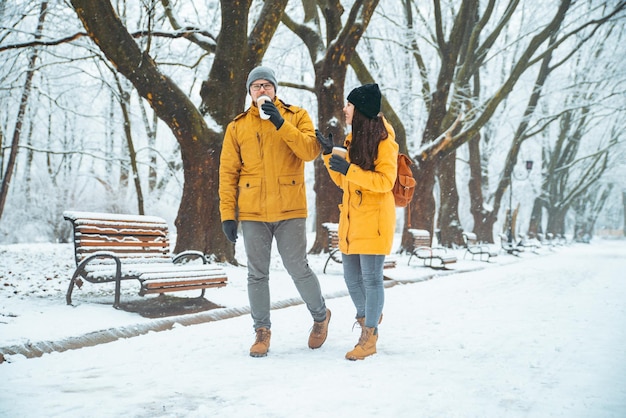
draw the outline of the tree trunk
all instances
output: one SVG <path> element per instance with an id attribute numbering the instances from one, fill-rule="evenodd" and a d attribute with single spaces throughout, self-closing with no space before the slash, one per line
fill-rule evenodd
<path id="1" fill-rule="evenodd" d="M 622 212 L 624 215 L 624 222 L 622 225 L 622 236 L 623 234 L 626 238 L 626 190 L 622 191 Z"/>
<path id="2" fill-rule="evenodd" d="M 234 245 L 230 242 L 224 243 L 225 237 L 222 231 L 219 212 L 219 196 L 214 192 L 218 190 L 219 172 L 219 156 L 222 149 L 211 148 L 209 152 L 199 140 L 186 146 L 181 146 L 185 184 L 176 222 L 178 234 L 177 241 L 177 252 L 183 250 L 182 246 L 185 242 L 189 249 L 197 248 L 202 249 L 205 253 L 214 255 L 218 261 L 226 261 L 236 264 L 234 256 Z M 205 136 L 211 143 L 222 140 L 221 134 L 207 131 Z M 214 249 L 210 254 L 207 249 Z"/>
<path id="3" fill-rule="evenodd" d="M 158 174 L 156 169 L 157 163 L 156 143 L 158 120 L 156 114 L 152 111 L 152 120 L 151 122 L 142 101 L 139 105 L 140 110 L 148 141 L 149 164 L 148 171 L 148 189 L 150 193 L 154 192 L 156 190 L 158 178 Z"/>
<path id="4" fill-rule="evenodd" d="M 316 72 L 316 89 L 318 100 L 318 127 L 326 135 L 332 133 L 336 145 L 343 145 L 343 133 L 344 123 L 336 123 L 336 121 L 343 121 L 343 111 L 335 104 L 343 102 L 343 88 L 345 81 L 345 68 L 333 65 L 328 65 L 329 61 L 325 60 Z M 339 210 L 338 205 L 342 198 L 342 190 L 330 180 L 330 177 L 321 157 L 316 159 L 314 163 L 315 175 L 315 205 L 316 209 L 315 228 L 317 232 L 316 237 L 310 250 L 311 254 L 317 254 L 327 250 L 327 241 L 322 224 L 326 222 L 331 222 L 335 223 L 339 221 Z M 326 83 L 330 78 L 334 83 Z"/>
<path id="5" fill-rule="evenodd" d="M 461 223 L 458 217 L 458 208 L 459 198 L 456 183 L 456 152 L 452 152 L 444 157 L 439 164 L 439 171 L 438 176 L 440 187 L 441 202 L 438 221 L 440 233 L 440 240 L 439 244 L 446 247 L 453 247 L 455 244 L 461 246 L 463 243 Z"/>
<path id="6" fill-rule="evenodd" d="M 34 157 L 34 153 L 32 147 L 33 124 L 35 120 L 31 117 L 26 131 L 25 140 L 27 148 L 23 166 L 22 168 L 23 172 L 23 180 L 24 186 L 23 191 L 26 201 L 30 202 L 32 198 L 32 191 L 31 187 L 32 177 L 32 168 Z"/>
<path id="7" fill-rule="evenodd" d="M 468 142 L 469 154 L 469 163 L 470 177 L 468 182 L 468 186 L 470 201 L 470 212 L 473 218 L 473 227 L 472 231 L 476 234 L 478 241 L 492 243 L 494 242 L 493 233 L 493 226 L 496 220 L 493 215 L 498 210 L 490 211 L 485 208 L 483 191 L 483 187 L 486 187 L 486 181 L 483 175 L 483 170 L 482 159 L 479 146 L 480 146 L 481 135 L 476 135 Z"/>
<path id="8" fill-rule="evenodd" d="M 36 69 L 36 62 L 38 58 L 38 49 L 34 48 L 29 60 L 29 62 L 17 116 L 8 160 L 5 172 L 0 185 L 0 219 L 4 211 L 8 193 L 16 162 L 23 123 L 31 92 L 32 82 Z M 38 23 L 35 36 L 35 40 L 41 39 L 45 19 L 47 11 L 47 0 L 41 3 Z"/>
<path id="9" fill-rule="evenodd" d="M 411 168 L 415 167 L 414 175 L 417 181 L 413 200 L 405 212 L 405 224 L 410 217 L 412 228 L 417 229 L 424 229 L 430 231 L 432 235 L 434 224 L 434 215 L 436 210 L 434 197 L 435 173 L 435 163 L 431 160 L 419 162 Z M 405 228 L 402 235 L 402 249 L 410 251 L 413 247 L 413 241 L 411 236 Z M 416 157 L 413 161 L 419 161 Z"/>
<path id="10" fill-rule="evenodd" d="M 130 100 L 130 92 L 125 91 L 118 77 L 115 77 L 119 95 L 119 103 L 122 114 L 123 122 L 123 129 L 127 147 L 129 158 L 137 199 L 137 213 L 140 215 L 145 215 L 143 194 L 137 162 L 137 158 L 132 135 L 130 114 L 129 110 Z"/>
<path id="11" fill-rule="evenodd" d="M 550 207 L 552 208 L 548 208 L 548 216 L 546 232 L 551 233 L 555 236 L 564 235 L 565 231 L 565 217 L 569 208 Z"/>
<path id="12" fill-rule="evenodd" d="M 534 198 L 533 208 L 531 214 L 531 218 L 529 224 L 528 233 L 529 237 L 536 237 L 543 232 L 542 222 L 543 208 L 542 198 Z"/>

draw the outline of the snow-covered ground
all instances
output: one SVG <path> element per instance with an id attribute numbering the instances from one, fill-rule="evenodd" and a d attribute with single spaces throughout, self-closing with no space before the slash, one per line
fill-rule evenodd
<path id="1" fill-rule="evenodd" d="M 577 244 L 515 257 L 501 253 L 492 264 L 463 258 L 463 250 L 455 251 L 459 260 L 449 272 L 434 271 L 415 262 L 407 268 L 408 256 L 398 256 L 398 268 L 385 272 L 395 280 L 386 281 L 386 299 L 377 355 L 360 362 L 347 362 L 343 356 L 358 341 L 358 328 L 353 329 L 354 311 L 341 276 L 341 266 L 331 262 L 326 274 L 321 274 L 326 256 L 310 256 L 310 263 L 318 274 L 332 315 L 328 340 L 320 350 L 310 350 L 306 344 L 312 321 L 277 257 L 272 266 L 271 290 L 274 304 L 271 349 L 267 358 L 252 358 L 247 354 L 254 337 L 247 306 L 245 268 L 228 266 L 229 286 L 207 290 L 206 298 L 225 308 L 174 317 L 151 319 L 112 308 L 113 284 L 86 284 L 74 293 L 74 306 L 65 305 L 65 291 L 74 266 L 71 244 L 0 245 L 0 351 L 7 360 L 0 365 L 0 416 L 5 417 L 155 417 L 560 417 L 625 417 L 626 409 L 626 241 L 593 240 L 591 244 Z M 124 282 L 122 300 L 138 300 L 136 281 Z"/>

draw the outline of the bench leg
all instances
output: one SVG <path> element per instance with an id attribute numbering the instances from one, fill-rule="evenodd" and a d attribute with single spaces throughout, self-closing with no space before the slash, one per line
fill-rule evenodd
<path id="1" fill-rule="evenodd" d="M 113 306 L 115 309 L 119 309 L 120 305 L 121 283 L 121 263 L 119 259 L 115 259 L 116 265 L 116 275 L 115 280 L 116 284 L 115 289 L 115 298 Z"/>
<path id="2" fill-rule="evenodd" d="M 324 267 L 323 272 L 325 275 L 326 269 L 331 259 L 336 262 L 338 263 L 342 263 L 341 262 L 340 260 L 336 260 L 334 259 L 334 255 L 339 251 L 338 249 L 334 249 L 334 250 L 329 251 L 329 255 Z"/>
<path id="3" fill-rule="evenodd" d="M 72 303 L 71 298 L 76 279 L 79 274 L 79 273 L 78 269 L 71 278 L 67 293 L 66 294 L 66 301 L 67 305 L 71 305 Z"/>
<path id="4" fill-rule="evenodd" d="M 115 290 L 115 297 L 113 307 L 116 309 L 118 309 L 120 305 L 121 284 L 121 280 L 117 279 L 116 281 Z"/>
<path id="5" fill-rule="evenodd" d="M 326 261 L 325 264 L 323 271 L 324 275 L 326 273 L 326 269 L 330 260 L 331 260 L 332 255 L 329 255 L 329 256 Z"/>

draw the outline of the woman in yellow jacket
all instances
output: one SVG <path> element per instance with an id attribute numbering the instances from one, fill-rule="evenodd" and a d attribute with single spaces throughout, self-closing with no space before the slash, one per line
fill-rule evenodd
<path id="1" fill-rule="evenodd" d="M 339 248 L 342 254 L 345 281 L 356 310 L 356 320 L 361 325 L 362 333 L 356 346 L 345 355 L 348 360 L 359 360 L 376 353 L 376 345 L 384 301 L 383 273 L 384 259 L 391 251 L 395 229 L 395 204 L 392 190 L 397 174 L 398 145 L 395 140 L 394 130 L 380 113 L 381 95 L 378 84 L 367 84 L 352 90 L 343 109 L 347 124 L 353 126 L 344 143 L 347 152 L 346 159 L 332 152 L 333 145 L 332 136 L 326 138 L 319 132 L 315 132 L 323 150 L 323 157 L 331 179 L 344 191 L 340 206 L 339 237 Z"/>

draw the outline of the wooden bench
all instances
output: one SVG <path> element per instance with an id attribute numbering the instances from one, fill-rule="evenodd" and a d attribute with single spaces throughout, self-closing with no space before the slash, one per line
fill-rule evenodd
<path id="1" fill-rule="evenodd" d="M 475 257 L 478 254 L 480 261 L 484 261 L 489 262 L 492 257 L 496 257 L 498 254 L 497 252 L 493 251 L 489 245 L 478 242 L 476 234 L 472 232 L 463 232 L 462 234 L 466 250 L 464 254 L 464 260 L 467 254 L 472 254 L 472 261 Z"/>
<path id="2" fill-rule="evenodd" d="M 339 250 L 338 223 L 325 223 L 321 226 L 323 226 L 327 233 L 327 248 L 329 255 L 325 263 L 323 271 L 324 275 L 326 273 L 326 269 L 331 259 L 337 263 L 342 264 L 342 260 L 341 253 Z M 385 258 L 384 269 L 392 268 L 396 268 L 396 259 L 389 256 Z"/>
<path id="3" fill-rule="evenodd" d="M 152 216 L 122 215 L 102 213 L 66 211 L 63 217 L 73 224 L 74 246 L 76 269 L 71 279 L 65 300 L 70 306 L 74 285 L 81 287 L 84 279 L 92 283 L 115 282 L 115 297 L 113 306 L 119 309 L 120 303 L 121 280 L 136 279 L 140 284 L 139 295 L 191 290 L 202 290 L 200 297 L 204 297 L 205 289 L 225 286 L 227 282 L 227 275 L 222 267 L 211 263 L 202 252 L 189 250 L 172 257 L 167 223 L 164 219 Z M 202 259 L 202 264 L 193 261 Z"/>
<path id="4" fill-rule="evenodd" d="M 516 256 L 519 256 L 523 251 L 524 253 L 524 249 L 525 248 L 517 246 L 514 242 L 509 242 L 508 239 L 507 235 L 501 233 L 499 236 L 502 250 L 509 254 Z"/>
<path id="5" fill-rule="evenodd" d="M 552 240 L 548 240 L 544 234 L 542 233 L 538 233 L 537 235 L 537 239 L 540 244 L 541 245 L 548 248 L 553 249 L 554 245 L 554 243 Z"/>
<path id="6" fill-rule="evenodd" d="M 423 260 L 424 265 L 436 269 L 446 269 L 448 264 L 451 264 L 457 262 L 457 256 L 446 254 L 447 250 L 443 247 L 431 247 L 431 236 L 429 231 L 418 229 L 408 229 L 408 232 L 412 235 L 413 248 L 407 264 L 408 266 L 413 256 Z M 432 263 L 436 261 L 436 265 Z"/>
<path id="7" fill-rule="evenodd" d="M 541 247 L 541 245 L 538 239 L 530 239 L 524 234 L 519 233 L 520 240 L 516 246 L 521 247 L 525 249 L 529 249 L 534 253 L 539 253 L 539 251 L 538 251 Z"/>
<path id="8" fill-rule="evenodd" d="M 555 247 L 563 245 L 563 243 L 559 238 L 554 236 L 554 234 L 550 233 L 545 234 L 539 233 L 537 235 L 537 239 L 542 246 L 552 249 L 556 248 Z"/>
<path id="9" fill-rule="evenodd" d="M 548 236 L 549 239 L 553 239 L 555 241 L 555 245 L 560 246 L 567 245 L 571 244 L 571 241 L 567 239 L 567 237 L 562 234 L 556 234 L 556 235 L 549 233 Z"/>

